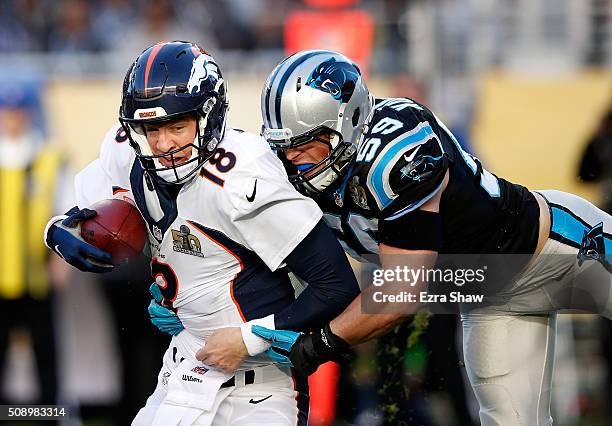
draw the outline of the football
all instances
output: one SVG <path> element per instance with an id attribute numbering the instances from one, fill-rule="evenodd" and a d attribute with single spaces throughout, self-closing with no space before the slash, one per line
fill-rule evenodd
<path id="1" fill-rule="evenodd" d="M 113 264 L 118 265 L 137 257 L 142 253 L 147 237 L 146 225 L 137 208 L 130 202 L 117 199 L 107 199 L 98 202 L 89 207 L 97 212 L 96 216 L 81 223 L 81 235 L 85 241 L 111 254 Z"/>

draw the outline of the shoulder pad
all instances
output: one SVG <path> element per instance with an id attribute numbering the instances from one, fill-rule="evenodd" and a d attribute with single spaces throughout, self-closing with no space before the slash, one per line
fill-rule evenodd
<path id="1" fill-rule="evenodd" d="M 426 107 L 413 100 L 409 98 L 376 98 L 374 106 L 375 110 L 390 109 L 398 112 L 411 109 L 421 111 L 429 111 Z"/>
<path id="2" fill-rule="evenodd" d="M 363 143 L 378 141 L 378 145 L 375 149 L 368 168 L 367 179 L 367 186 L 380 210 L 392 213 L 406 209 L 415 209 L 431 198 L 441 184 L 448 166 L 448 161 L 438 137 L 428 121 L 418 121 L 415 126 L 402 119 L 401 124 L 401 131 L 391 132 L 395 136 L 391 140 L 383 133 L 378 138 L 373 132 Z M 376 122 L 372 128 L 376 129 Z"/>
<path id="3" fill-rule="evenodd" d="M 269 144 L 261 136 L 238 129 L 228 128 L 219 146 L 224 148 L 225 150 L 229 150 L 246 159 L 262 155 L 266 151 L 270 151 Z"/>
<path id="4" fill-rule="evenodd" d="M 364 139 L 359 146 L 357 156 L 357 163 L 361 162 L 368 163 L 387 145 L 402 135 L 414 129 L 424 122 L 428 123 L 433 132 L 439 132 L 439 128 L 435 117 L 432 112 L 425 107 L 407 98 L 393 98 L 389 99 L 377 99 L 372 117 L 367 125 L 367 129 L 364 135 Z"/>
<path id="5" fill-rule="evenodd" d="M 375 133 L 392 134 L 396 131 L 411 129 L 418 125 L 420 122 L 427 121 L 433 125 L 436 121 L 433 113 L 426 107 L 409 98 L 387 98 L 383 99 L 377 99 L 374 108 L 374 114 L 369 126 L 370 132 Z M 397 125 L 398 120 L 403 126 Z"/>

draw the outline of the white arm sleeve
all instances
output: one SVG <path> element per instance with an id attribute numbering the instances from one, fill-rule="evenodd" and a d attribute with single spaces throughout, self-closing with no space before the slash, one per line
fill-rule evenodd
<path id="1" fill-rule="evenodd" d="M 73 207 L 75 206 L 75 197 L 73 187 L 74 175 L 69 166 L 63 166 L 58 174 L 56 188 L 53 212 L 58 215 L 63 214 Z"/>

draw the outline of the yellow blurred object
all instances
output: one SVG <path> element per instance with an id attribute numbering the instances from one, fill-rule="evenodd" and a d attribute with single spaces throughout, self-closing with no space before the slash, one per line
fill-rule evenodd
<path id="1" fill-rule="evenodd" d="M 0 195 L 2 199 L 0 203 L 0 255 L 0 268 L 3 272 L 0 284 L 0 293 L 3 299 L 13 299 L 21 297 L 24 293 L 25 273 L 25 268 L 16 265 L 22 265 L 23 255 L 25 243 L 24 239 L 25 233 L 21 225 L 24 208 L 23 204 L 25 191 L 25 171 L 21 169 L 1 169 L 0 174 Z"/>
<path id="2" fill-rule="evenodd" d="M 580 184 L 577 178 L 578 161 L 586 139 L 596 125 L 602 113 L 609 104 L 612 91 L 612 77 L 609 73 L 587 72 L 566 77 L 552 77 L 530 78 L 495 72 L 490 74 L 481 81 L 473 130 L 474 150 L 483 161 L 485 167 L 500 176 L 534 189 L 554 188 L 574 193 L 595 201 L 596 191 Z"/>
<path id="3" fill-rule="evenodd" d="M 23 296 L 27 289 L 33 298 L 44 298 L 48 291 L 48 280 L 46 272 L 46 262 L 48 251 L 43 242 L 43 232 L 54 206 L 56 178 L 60 164 L 60 157 L 57 152 L 47 149 L 38 154 L 30 170 L 24 168 L 0 169 L 0 254 L 0 270 L 4 272 L 0 277 L 0 297 L 7 299 L 15 299 Z"/>
<path id="4" fill-rule="evenodd" d="M 51 138 L 56 141 L 64 148 L 69 161 L 79 169 L 98 156 L 102 139 L 110 127 L 118 121 L 121 92 L 121 82 L 101 80 L 75 83 L 71 81 L 55 80 L 47 86 L 45 94 L 45 107 L 50 125 Z"/>
<path id="5" fill-rule="evenodd" d="M 62 161 L 59 153 L 50 148 L 40 153 L 34 164 L 32 172 L 32 179 L 34 183 L 29 199 L 28 213 L 29 233 L 27 265 L 28 277 L 28 289 L 31 296 L 39 299 L 46 296 L 48 292 L 48 276 L 46 262 L 49 252 L 43 241 L 44 230 L 49 219 L 54 211 L 57 187 L 56 188 L 57 177 Z"/>

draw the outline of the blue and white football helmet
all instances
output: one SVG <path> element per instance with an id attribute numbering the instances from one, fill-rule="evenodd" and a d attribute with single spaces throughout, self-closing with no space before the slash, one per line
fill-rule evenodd
<path id="1" fill-rule="evenodd" d="M 212 155 L 224 135 L 227 109 L 226 86 L 217 63 L 209 54 L 194 43 L 178 41 L 157 44 L 148 48 L 140 54 L 128 71 L 125 77 L 119 119 L 143 167 L 151 177 L 170 183 L 180 184 L 190 179 Z M 145 123 L 161 123 L 186 115 L 191 114 L 197 119 L 196 135 L 193 143 L 173 151 L 159 155 L 153 155 L 146 138 Z M 159 162 L 159 157 L 166 157 L 172 164 L 179 151 L 191 148 L 191 156 L 187 162 L 166 167 Z"/>

